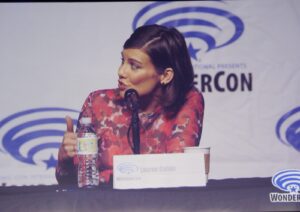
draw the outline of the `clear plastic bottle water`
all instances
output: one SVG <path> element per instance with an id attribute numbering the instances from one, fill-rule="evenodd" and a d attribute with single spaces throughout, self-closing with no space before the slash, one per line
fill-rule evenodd
<path id="1" fill-rule="evenodd" d="M 98 140 L 96 135 L 94 131 L 91 126 L 91 117 L 83 117 L 81 120 L 81 126 L 82 128 L 78 130 L 77 138 L 78 140 L 78 157 L 79 161 L 78 166 L 78 188 L 90 188 L 95 187 L 99 185 L 99 172 L 97 167 L 98 147 Z"/>

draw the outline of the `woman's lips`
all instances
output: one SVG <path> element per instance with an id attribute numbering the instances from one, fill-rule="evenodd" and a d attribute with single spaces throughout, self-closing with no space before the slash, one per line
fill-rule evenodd
<path id="1" fill-rule="evenodd" d="M 120 90 L 126 90 L 127 86 L 122 82 L 119 80 L 118 82 L 118 86 Z"/>

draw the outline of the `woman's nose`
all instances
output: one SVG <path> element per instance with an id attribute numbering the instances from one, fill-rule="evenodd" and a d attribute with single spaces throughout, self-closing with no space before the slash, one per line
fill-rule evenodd
<path id="1" fill-rule="evenodd" d="M 119 78 L 123 78 L 127 75 L 125 75 L 126 73 L 124 64 L 123 64 L 119 67 L 118 72 L 118 74 Z"/>

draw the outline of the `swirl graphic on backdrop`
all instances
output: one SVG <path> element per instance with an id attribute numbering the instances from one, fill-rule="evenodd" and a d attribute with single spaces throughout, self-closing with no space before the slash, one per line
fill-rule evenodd
<path id="1" fill-rule="evenodd" d="M 141 9 L 134 18 L 132 25 L 133 30 L 142 25 L 158 24 L 170 27 L 176 27 L 184 36 L 186 40 L 190 40 L 187 44 L 191 58 L 198 60 L 197 54 L 201 52 L 208 52 L 214 49 L 217 49 L 231 44 L 241 37 L 244 31 L 244 23 L 239 17 L 226 10 L 214 7 L 200 6 L 204 2 L 155 2 Z M 223 5 L 223 3 L 218 2 L 218 5 Z"/>
<path id="2" fill-rule="evenodd" d="M 39 162 L 45 163 L 48 169 L 55 166 L 58 160 L 53 156 L 56 155 L 66 128 L 65 121 L 65 117 L 66 113 L 71 113 L 70 116 L 76 116 L 77 118 L 79 112 L 71 109 L 54 107 L 50 107 L 48 108 L 38 108 L 22 111 L 9 116 L 0 121 L 0 132 L 2 137 L 2 141 L 0 151 L 4 153 L 8 153 L 15 159 L 21 162 L 33 165 L 38 165 Z M 77 120 L 73 118 L 74 126 Z M 56 154 L 53 152 L 56 151 Z"/>
<path id="3" fill-rule="evenodd" d="M 283 191 L 295 193 L 298 193 L 300 190 L 300 170 L 284 170 L 275 174 L 272 178 L 272 184 L 276 187 Z"/>
<path id="4" fill-rule="evenodd" d="M 282 116 L 277 123 L 276 128 L 276 134 L 278 138 L 282 143 L 286 145 L 291 146 L 297 150 L 298 151 L 300 151 L 300 107 L 296 107 Z"/>

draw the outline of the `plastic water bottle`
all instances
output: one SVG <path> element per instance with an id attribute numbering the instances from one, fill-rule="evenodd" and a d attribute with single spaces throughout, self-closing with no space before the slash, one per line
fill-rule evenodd
<path id="1" fill-rule="evenodd" d="M 79 161 L 78 166 L 78 188 L 90 188 L 95 187 L 99 185 L 99 173 L 97 165 L 98 149 L 98 140 L 96 135 L 94 131 L 91 126 L 91 117 L 83 117 L 81 120 L 81 130 L 80 128 L 77 135 L 78 141 L 78 157 Z"/>

